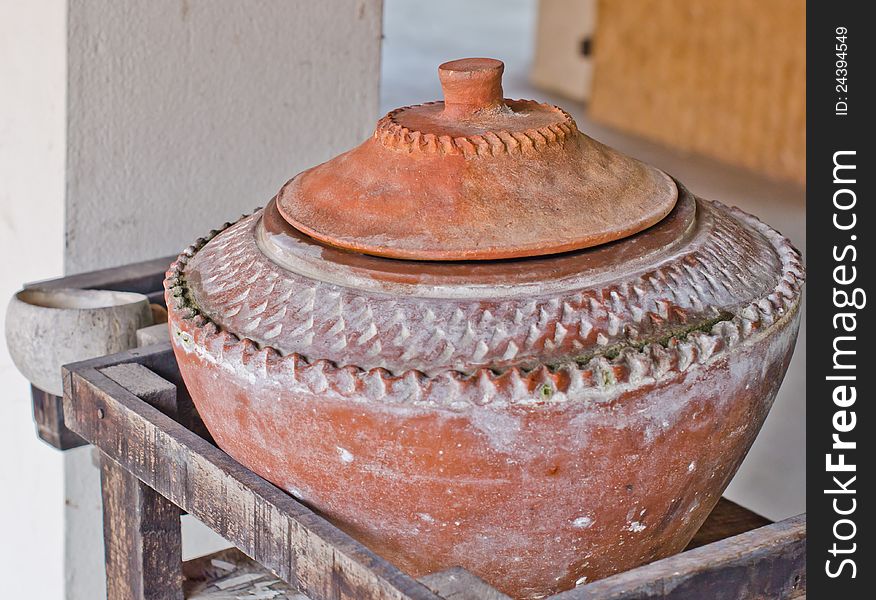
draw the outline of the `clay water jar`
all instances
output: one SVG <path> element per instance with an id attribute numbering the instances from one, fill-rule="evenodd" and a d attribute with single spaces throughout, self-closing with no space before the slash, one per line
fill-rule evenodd
<path id="1" fill-rule="evenodd" d="M 374 135 L 357 148 L 293 177 L 264 208 L 197 241 L 170 268 L 166 282 L 171 335 L 181 370 L 201 416 L 219 445 L 235 459 L 300 499 L 414 577 L 460 565 L 515 598 L 538 598 L 682 551 L 720 497 L 758 433 L 786 371 L 797 333 L 803 272 L 798 252 L 779 233 L 744 212 L 696 197 L 668 175 L 602 145 L 580 132 L 572 118 L 558 107 L 502 98 L 500 61 L 468 58 L 439 67 L 446 100 L 392 111 L 378 123 Z"/>

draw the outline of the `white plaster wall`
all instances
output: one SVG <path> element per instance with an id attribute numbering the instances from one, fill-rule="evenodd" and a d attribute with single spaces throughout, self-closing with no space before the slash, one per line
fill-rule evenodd
<path id="1" fill-rule="evenodd" d="M 381 13 L 381 0 L 261 0 L 117 0 L 112 3 L 70 0 L 66 222 L 66 271 L 71 273 L 174 253 L 210 229 L 264 204 L 289 177 L 354 145 L 369 135 L 377 115 Z M 97 474 L 87 450 L 68 453 L 66 471 L 68 600 L 92 600 L 102 596 L 102 547 Z M 184 552 L 190 557 L 213 549 L 218 541 L 190 518 L 184 524 Z"/>
<path id="2" fill-rule="evenodd" d="M 65 148 L 66 0 L 0 0 L 0 340 L 3 336 L 6 300 L 19 288 L 21 282 L 60 275 L 63 267 L 63 211 Z M 3 598 L 61 599 L 63 592 L 63 456 L 37 439 L 32 421 L 29 386 L 14 368 L 4 342 L 0 341 L 0 468 L 0 579 Z"/>
<path id="3" fill-rule="evenodd" d="M 380 0 L 115 0 L 111 2 L 69 0 L 69 172 L 67 194 L 67 271 L 74 272 L 175 252 L 209 229 L 265 203 L 291 175 L 363 140 L 372 130 L 377 107 L 381 21 Z"/>

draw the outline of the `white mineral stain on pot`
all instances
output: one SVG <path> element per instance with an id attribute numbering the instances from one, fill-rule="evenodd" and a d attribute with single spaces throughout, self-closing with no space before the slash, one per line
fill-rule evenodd
<path id="1" fill-rule="evenodd" d="M 585 516 L 581 516 L 573 520 L 572 523 L 573 527 L 581 529 L 586 529 L 592 526 L 593 520 L 589 517 Z"/>
<path id="2" fill-rule="evenodd" d="M 469 414 L 471 426 L 487 437 L 490 447 L 501 452 L 509 452 L 515 449 L 517 434 L 521 429 L 521 422 L 517 417 L 486 408 L 477 407 Z"/>
<path id="3" fill-rule="evenodd" d="M 173 342 L 183 350 L 188 353 L 194 352 L 197 349 L 193 347 L 191 336 L 180 329 L 179 325 L 175 324 L 173 326 L 173 334 L 171 340 Z"/>
<path id="4" fill-rule="evenodd" d="M 435 518 L 430 515 L 426 513 L 417 513 L 417 517 L 424 521 L 424 522 L 432 524 L 435 523 Z"/>
<path id="5" fill-rule="evenodd" d="M 693 461 L 688 465 L 688 472 L 693 472 L 696 468 L 696 463 L 697 462 Z"/>
<path id="6" fill-rule="evenodd" d="M 353 462 L 354 458 L 353 454 L 347 450 L 341 447 L 336 447 L 338 453 L 342 462 L 350 464 L 349 463 Z"/>
<path id="7" fill-rule="evenodd" d="M 646 525 L 637 521 L 634 521 L 629 524 L 628 530 L 635 533 L 638 533 L 646 529 Z"/>

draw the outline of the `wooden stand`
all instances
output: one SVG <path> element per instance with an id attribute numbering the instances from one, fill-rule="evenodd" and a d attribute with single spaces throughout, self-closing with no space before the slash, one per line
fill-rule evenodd
<path id="1" fill-rule="evenodd" d="M 108 600 L 187 599 L 230 600 L 234 598 L 316 600 L 365 599 L 383 600 L 496 599 L 508 598 L 462 568 L 451 569 L 415 580 L 369 550 L 303 504 L 233 460 L 213 444 L 186 391 L 169 344 L 162 344 L 69 365 L 64 370 L 63 416 L 39 419 L 40 437 L 63 448 L 72 434 L 98 447 L 101 456 Z M 686 552 L 551 597 L 556 600 L 689 598 L 799 598 L 805 595 L 805 515 L 774 524 L 728 501 L 722 499 Z M 166 262 L 152 262 L 54 281 L 47 285 L 137 290 L 159 283 Z M 181 563 L 180 511 L 191 513 L 238 548 Z M 35 393 L 34 399 L 44 405 L 47 396 Z M 35 408 L 35 416 L 52 412 Z"/>

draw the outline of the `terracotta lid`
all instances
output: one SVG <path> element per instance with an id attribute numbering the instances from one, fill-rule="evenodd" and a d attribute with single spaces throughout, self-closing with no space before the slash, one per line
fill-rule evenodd
<path id="1" fill-rule="evenodd" d="M 487 260 L 552 254 L 599 245 L 637 233 L 657 223 L 671 211 L 679 195 L 675 183 L 665 173 L 619 153 L 582 134 L 569 114 L 557 107 L 532 101 L 503 99 L 501 81 L 504 64 L 495 59 L 471 58 L 445 63 L 438 68 L 445 101 L 397 109 L 380 120 L 372 137 L 357 147 L 298 175 L 283 186 L 277 197 L 278 210 L 291 225 L 318 240 L 334 246 L 383 257 L 423 260 Z"/>

